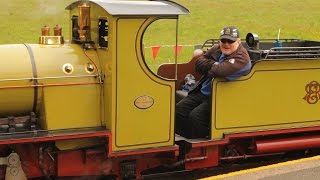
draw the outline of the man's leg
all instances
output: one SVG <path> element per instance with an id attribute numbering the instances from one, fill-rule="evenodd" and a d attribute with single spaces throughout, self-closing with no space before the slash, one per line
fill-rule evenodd
<path id="1" fill-rule="evenodd" d="M 199 96 L 203 96 L 200 92 L 196 92 L 196 93 L 189 94 L 187 97 L 183 98 L 180 102 L 176 104 L 176 111 L 175 128 L 175 132 L 180 135 L 185 136 L 188 134 L 191 134 L 187 125 L 192 123 L 189 120 L 189 116 L 190 112 L 200 104 L 203 102 L 199 98 Z"/>
<path id="2" fill-rule="evenodd" d="M 204 99 L 202 104 L 201 104 L 192 110 L 189 116 L 190 125 L 188 129 L 192 129 L 192 137 L 190 138 L 204 138 L 209 136 L 210 126 L 211 107 L 209 99 Z"/>

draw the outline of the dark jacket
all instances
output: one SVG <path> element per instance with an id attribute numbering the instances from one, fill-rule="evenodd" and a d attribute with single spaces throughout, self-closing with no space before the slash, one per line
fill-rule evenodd
<path id="1" fill-rule="evenodd" d="M 196 71 L 203 75 L 199 81 L 191 91 L 197 90 L 201 88 L 201 84 L 208 78 L 212 78 L 219 77 L 225 78 L 228 80 L 232 80 L 236 77 L 241 75 L 237 73 L 243 70 L 246 72 L 241 72 L 242 75 L 247 74 L 251 67 L 251 63 L 250 58 L 246 49 L 240 44 L 237 50 L 233 53 L 229 55 L 226 55 L 221 63 L 218 63 L 220 57 L 222 53 L 220 49 L 219 45 L 215 45 L 211 48 L 203 55 L 199 56 L 195 66 Z"/>

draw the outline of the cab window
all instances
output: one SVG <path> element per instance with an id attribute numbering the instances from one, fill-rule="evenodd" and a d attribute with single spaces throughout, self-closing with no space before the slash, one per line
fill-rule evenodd
<path id="1" fill-rule="evenodd" d="M 144 33 L 142 43 L 143 47 L 144 58 L 147 65 L 151 71 L 155 74 L 157 74 L 157 71 L 160 65 L 166 63 L 176 63 L 176 58 L 174 49 L 176 46 L 176 41 L 177 25 L 176 27 L 177 19 L 159 19 L 150 24 Z"/>

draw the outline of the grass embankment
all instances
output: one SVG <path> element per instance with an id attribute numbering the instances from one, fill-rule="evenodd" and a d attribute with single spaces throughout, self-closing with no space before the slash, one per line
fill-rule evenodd
<path id="1" fill-rule="evenodd" d="M 248 0 L 175 0 L 190 10 L 191 14 L 186 16 L 181 16 L 179 23 L 179 44 L 184 45 L 194 45 L 203 43 L 206 39 L 219 37 L 219 32 L 224 26 L 231 25 L 237 26 L 240 29 L 243 39 L 248 32 L 255 32 L 262 38 L 276 38 L 278 33 L 279 28 L 281 28 L 281 33 L 280 38 L 292 38 L 312 40 L 320 40 L 320 1 L 316 0 Z M 65 39 L 69 39 L 69 20 L 68 13 L 64 8 L 74 0 L 10 0 L 10 1 L 0 1 L 0 15 L 2 22 L 0 25 L 0 44 L 13 43 L 37 43 L 40 32 L 40 28 L 47 25 L 53 28 L 55 24 L 60 24 L 63 28 L 63 32 Z M 173 45 L 172 36 L 166 32 L 166 28 L 164 25 L 162 29 L 158 29 L 158 35 L 148 37 L 147 46 L 161 45 L 161 48 L 155 62 L 151 56 L 151 49 L 146 49 L 146 53 L 151 60 L 148 61 L 155 67 L 159 64 L 164 62 L 173 61 L 163 54 L 173 53 L 173 47 L 166 47 L 162 45 Z M 193 46 L 184 46 L 179 57 L 179 61 L 184 61 L 189 59 L 193 51 Z"/>
<path id="2" fill-rule="evenodd" d="M 179 24 L 179 44 L 186 45 L 203 43 L 207 39 L 214 38 L 218 38 L 222 28 L 228 25 L 233 25 L 239 28 L 241 33 L 241 37 L 244 38 L 248 32 L 253 32 L 259 35 L 260 38 L 277 38 L 279 28 L 281 28 L 280 38 L 290 38 L 310 40 L 320 40 L 320 1 L 316 0 L 299 0 L 295 1 L 287 0 L 176 0 L 190 10 L 190 15 L 185 16 L 181 16 Z M 152 67 L 157 67 L 157 65 L 168 61 L 166 53 L 174 51 L 172 49 L 168 50 L 169 47 L 165 47 L 160 50 L 156 61 L 151 64 Z M 180 62 L 190 59 L 194 47 L 184 46 L 179 57 Z M 161 32 L 162 36 L 154 37 L 160 40 L 155 41 L 154 45 L 164 45 L 156 42 L 170 42 L 170 37 Z"/>
<path id="3" fill-rule="evenodd" d="M 0 29 L 0 44 L 19 43 L 37 43 L 40 35 L 41 29 L 45 24 L 51 28 L 51 33 L 53 33 L 52 28 L 57 24 L 63 27 L 63 31 L 64 35 L 68 37 L 69 20 L 68 11 L 65 10 L 65 7 L 74 0 L 12 0 L 8 1 L 0 1 L 0 14 L 1 20 Z"/>

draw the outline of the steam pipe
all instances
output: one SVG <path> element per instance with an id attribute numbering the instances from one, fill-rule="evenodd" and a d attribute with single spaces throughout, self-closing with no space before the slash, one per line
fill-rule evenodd
<path id="1" fill-rule="evenodd" d="M 309 136 L 297 137 L 287 138 L 277 139 L 257 140 L 255 143 L 255 150 L 254 150 L 256 154 L 282 152 L 293 150 L 303 149 L 318 148 L 320 147 L 320 135 L 307 135 Z"/>

